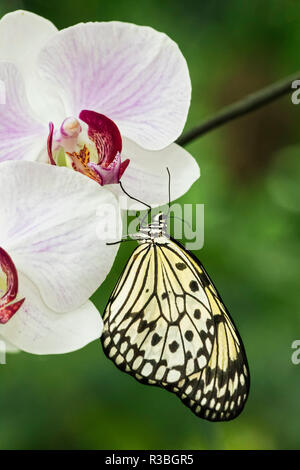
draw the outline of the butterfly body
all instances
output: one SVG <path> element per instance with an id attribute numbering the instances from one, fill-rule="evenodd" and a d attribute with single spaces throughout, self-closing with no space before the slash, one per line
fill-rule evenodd
<path id="1" fill-rule="evenodd" d="M 166 218 L 160 214 L 151 224 L 140 227 L 137 235 L 139 246 L 134 250 L 109 299 L 104 316 L 104 327 L 102 342 L 105 353 L 122 370 L 130 374 L 143 383 L 163 387 L 174 393 L 198 416 L 213 421 L 225 421 L 235 418 L 242 410 L 248 395 L 249 385 L 249 373 L 245 351 L 240 337 L 220 297 L 208 275 L 199 261 L 181 245 L 166 234 Z"/>

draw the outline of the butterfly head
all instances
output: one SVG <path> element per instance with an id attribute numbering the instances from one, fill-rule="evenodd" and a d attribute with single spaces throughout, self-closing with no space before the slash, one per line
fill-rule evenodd
<path id="1" fill-rule="evenodd" d="M 165 237 L 167 234 L 167 216 L 161 212 L 160 212 L 154 216 L 151 220 L 151 223 L 146 225 L 141 224 L 139 228 L 139 233 L 145 235 L 145 238 L 152 240 L 156 239 L 160 237 Z"/>

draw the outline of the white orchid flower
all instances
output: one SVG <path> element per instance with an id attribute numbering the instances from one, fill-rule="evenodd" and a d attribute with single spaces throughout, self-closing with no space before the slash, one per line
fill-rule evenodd
<path id="1" fill-rule="evenodd" d="M 121 176 L 123 185 L 129 193 L 154 205 L 166 202 L 167 173 L 166 166 L 170 169 L 174 199 L 184 194 L 199 177 L 199 168 L 192 156 L 174 142 L 184 127 L 190 103 L 191 86 L 187 64 L 177 45 L 166 35 L 148 27 L 114 21 L 110 22 L 81 23 L 60 31 L 48 20 L 27 11 L 17 11 L 6 15 L 0 20 L 0 77 L 5 90 L 5 103 L 0 104 L 0 160 L 36 160 L 58 164 L 66 158 L 69 166 L 95 180 L 101 185 L 119 183 Z"/>
<path id="2" fill-rule="evenodd" d="M 106 245 L 106 241 L 111 239 L 111 231 L 107 231 L 107 227 L 115 227 L 115 237 L 121 223 L 119 205 L 113 193 L 105 188 L 100 189 L 97 183 L 77 172 L 64 168 L 53 167 L 34 162 L 5 162 L 0 164 L 0 198 L 1 202 L 0 223 L 0 339 L 6 341 L 8 350 L 16 348 L 35 354 L 50 354 L 64 353 L 78 349 L 99 337 L 102 331 L 102 321 L 99 313 L 89 298 L 104 280 L 111 268 L 117 251 L 117 246 Z"/>

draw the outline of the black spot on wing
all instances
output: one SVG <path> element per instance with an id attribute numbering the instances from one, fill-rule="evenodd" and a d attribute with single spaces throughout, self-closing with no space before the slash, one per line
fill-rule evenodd
<path id="1" fill-rule="evenodd" d="M 182 262 L 179 262 L 175 264 L 176 268 L 181 271 L 187 268 L 187 265 L 186 264 Z"/>
<path id="2" fill-rule="evenodd" d="M 199 290 L 199 286 L 198 283 L 194 280 L 192 280 L 189 285 L 190 288 L 192 292 L 195 292 Z"/>
<path id="3" fill-rule="evenodd" d="M 169 348 L 172 353 L 175 353 L 177 350 L 179 346 L 178 342 L 174 340 L 170 345 L 169 343 Z"/>
<path id="4" fill-rule="evenodd" d="M 148 322 L 145 320 L 141 320 L 140 322 L 137 330 L 139 334 L 140 333 L 143 332 L 148 326 Z"/>
<path id="5" fill-rule="evenodd" d="M 203 273 L 201 273 L 200 276 L 201 281 L 203 285 L 203 287 L 207 287 L 210 286 L 210 282 L 206 275 Z"/>
<path id="6" fill-rule="evenodd" d="M 192 331 L 191 330 L 187 330 L 185 333 L 185 337 L 187 341 L 191 342 L 193 339 L 194 335 Z"/>
<path id="7" fill-rule="evenodd" d="M 162 336 L 161 336 L 156 333 L 154 333 L 152 337 L 151 344 L 153 346 L 157 345 L 159 343 L 162 338 Z"/>
<path id="8" fill-rule="evenodd" d="M 225 318 L 224 316 L 220 315 L 216 315 L 215 314 L 214 319 L 216 325 L 222 323 L 226 323 Z"/>
<path id="9" fill-rule="evenodd" d="M 195 309 L 194 314 L 194 318 L 196 319 L 200 319 L 201 315 L 200 309 Z"/>

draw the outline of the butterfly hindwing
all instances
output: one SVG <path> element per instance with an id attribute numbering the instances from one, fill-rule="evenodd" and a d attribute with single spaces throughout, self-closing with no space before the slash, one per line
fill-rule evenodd
<path id="1" fill-rule="evenodd" d="M 220 315 L 216 320 L 216 335 L 212 354 L 207 367 L 203 370 L 197 373 L 188 376 L 184 384 L 180 389 L 177 394 L 186 405 L 191 408 L 194 413 L 200 417 L 214 421 L 229 420 L 237 416 L 242 410 L 248 396 L 249 386 L 249 373 L 246 359 L 241 342 L 235 340 L 235 334 L 232 334 L 232 330 L 228 325 L 231 321 L 230 319 Z"/>
<path id="2" fill-rule="evenodd" d="M 198 416 L 213 421 L 231 420 L 240 414 L 248 397 L 250 382 L 250 377 L 247 359 L 243 344 L 239 334 L 228 312 L 210 278 L 198 259 L 188 252 L 179 244 L 179 243 L 174 242 L 178 250 L 183 249 L 185 253 L 199 270 L 199 275 L 213 315 L 216 333 L 212 353 L 207 367 L 200 372 L 189 375 L 176 393 L 187 406 Z"/>

